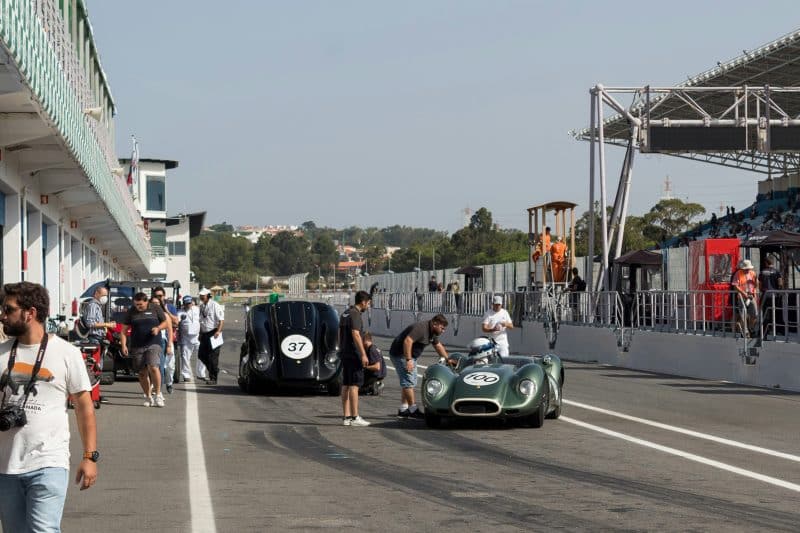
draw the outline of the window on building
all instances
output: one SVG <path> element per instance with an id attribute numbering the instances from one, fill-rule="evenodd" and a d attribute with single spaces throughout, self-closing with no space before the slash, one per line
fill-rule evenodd
<path id="1" fill-rule="evenodd" d="M 165 186 L 165 181 L 163 177 L 157 176 L 147 176 L 146 181 L 146 189 L 147 211 L 166 211 Z"/>
<path id="2" fill-rule="evenodd" d="M 151 243 L 152 255 L 156 257 L 163 257 L 165 254 L 167 245 L 166 236 L 166 230 L 150 230 L 150 237 Z"/>
<path id="3" fill-rule="evenodd" d="M 167 243 L 168 247 L 168 255 L 173 256 L 186 256 L 186 241 L 176 241 Z"/>

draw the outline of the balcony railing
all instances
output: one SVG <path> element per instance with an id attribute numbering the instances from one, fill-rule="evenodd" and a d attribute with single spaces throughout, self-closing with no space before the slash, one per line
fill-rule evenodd
<path id="1" fill-rule="evenodd" d="M 148 265 L 150 260 L 150 246 L 143 229 L 136 225 L 140 218 L 121 179 L 113 176 L 110 170 L 117 166 L 107 120 L 98 122 L 84 114 L 83 109 L 96 106 L 85 71 L 78 60 L 71 38 L 54 0 L 0 0 L 0 36 L 43 112 L 58 131 L 130 245 L 136 252 L 143 265 Z"/>

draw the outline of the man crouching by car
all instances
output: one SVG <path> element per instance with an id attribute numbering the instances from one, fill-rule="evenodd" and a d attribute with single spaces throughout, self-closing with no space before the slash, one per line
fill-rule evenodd
<path id="1" fill-rule="evenodd" d="M 57 336 L 47 334 L 44 326 L 50 306 L 47 289 L 36 283 L 21 282 L 4 285 L 2 296 L 2 322 L 4 334 L 14 338 L 0 344 L 0 384 L 2 403 L 0 407 L 0 520 L 4 532 L 59 531 L 68 485 L 70 458 L 70 433 L 66 406 L 68 395 L 72 395 L 77 424 L 83 445 L 84 454 L 77 470 L 76 480 L 82 490 L 92 487 L 97 477 L 96 423 L 93 403 L 90 397 L 91 385 L 80 350 Z"/>
<path id="2" fill-rule="evenodd" d="M 342 384 L 343 426 L 352 426 L 363 427 L 371 425 L 358 414 L 359 388 L 364 384 L 364 369 L 369 363 L 363 340 L 365 333 L 361 314 L 368 308 L 371 302 L 371 296 L 365 291 L 358 291 L 355 296 L 355 304 L 346 310 L 340 318 L 339 331 L 339 337 L 340 355 L 342 363 Z"/>

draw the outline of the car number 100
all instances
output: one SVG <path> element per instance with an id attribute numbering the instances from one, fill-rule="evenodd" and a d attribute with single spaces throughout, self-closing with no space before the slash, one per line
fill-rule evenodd
<path id="1" fill-rule="evenodd" d="M 285 337 L 281 343 L 281 351 L 286 356 L 293 359 L 302 359 L 308 357 L 313 351 L 313 344 L 310 339 L 302 335 L 296 334 Z"/>
<path id="2" fill-rule="evenodd" d="M 476 372 L 468 375 L 463 378 L 464 383 L 474 386 L 482 386 L 491 385 L 499 381 L 499 377 L 497 374 L 490 372 Z"/>

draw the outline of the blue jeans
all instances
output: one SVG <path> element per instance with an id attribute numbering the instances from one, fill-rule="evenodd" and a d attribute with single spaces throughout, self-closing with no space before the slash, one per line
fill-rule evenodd
<path id="1" fill-rule="evenodd" d="M 22 474 L 0 474 L 0 520 L 5 532 L 61 532 L 60 526 L 68 485 L 68 470 L 63 468 L 49 467 Z"/>
<path id="2" fill-rule="evenodd" d="M 160 345 L 161 345 L 160 359 L 159 365 L 161 376 L 161 380 L 162 386 L 166 386 L 168 383 L 167 379 L 166 362 L 166 356 L 167 340 L 162 337 Z"/>

